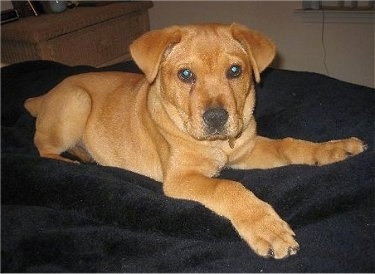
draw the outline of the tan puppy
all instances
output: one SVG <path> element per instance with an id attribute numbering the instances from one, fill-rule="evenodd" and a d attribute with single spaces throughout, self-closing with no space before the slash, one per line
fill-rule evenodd
<path id="1" fill-rule="evenodd" d="M 36 118 L 35 143 L 42 157 L 71 161 L 59 155 L 67 150 L 86 161 L 92 160 L 102 165 L 119 167 L 143 174 L 163 183 L 164 193 L 171 197 L 197 201 L 218 214 L 229 219 L 240 235 L 258 255 L 267 257 L 282 258 L 295 254 L 299 248 L 291 228 L 277 214 L 270 205 L 260 200 L 238 182 L 215 178 L 223 167 L 242 168 L 269 168 L 292 164 L 322 165 L 339 161 L 364 150 L 363 142 L 355 138 L 320 143 L 316 143 L 288 138 L 276 141 L 256 135 L 256 123 L 253 116 L 254 100 L 254 80 L 260 82 L 260 74 L 271 62 L 275 54 L 275 45 L 260 33 L 236 24 L 228 25 L 208 24 L 189 26 L 175 26 L 147 33 L 135 41 L 130 48 L 132 56 L 145 75 L 116 72 L 90 73 L 69 77 L 45 95 L 27 100 L 24 107 Z"/>

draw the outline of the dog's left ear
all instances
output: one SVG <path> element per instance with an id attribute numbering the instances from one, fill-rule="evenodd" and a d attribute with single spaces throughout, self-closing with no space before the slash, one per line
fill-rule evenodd
<path id="1" fill-rule="evenodd" d="M 179 42 L 181 38 L 180 28 L 177 26 L 173 26 L 164 29 L 151 31 L 146 33 L 134 41 L 130 46 L 130 52 L 134 61 L 138 66 L 144 73 L 149 83 L 152 83 L 155 79 L 158 73 L 159 67 L 164 55 L 164 53 L 168 47 L 174 44 Z"/>
<path id="2" fill-rule="evenodd" d="M 250 58 L 251 64 L 253 69 L 256 82 L 259 83 L 260 81 L 260 74 L 272 61 L 275 56 L 276 50 L 274 43 L 268 38 L 261 33 L 250 29 L 242 25 L 236 24 L 235 23 L 230 26 L 230 28 L 233 38 L 240 42 L 247 52 Z"/>

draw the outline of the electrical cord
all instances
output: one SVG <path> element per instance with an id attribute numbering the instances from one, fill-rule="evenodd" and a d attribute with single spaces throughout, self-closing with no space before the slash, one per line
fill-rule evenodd
<path id="1" fill-rule="evenodd" d="M 321 37 L 321 41 L 323 52 L 323 62 L 325 70 L 327 75 L 330 76 L 330 75 L 327 63 L 327 53 L 325 43 L 325 35 L 326 27 L 325 12 L 324 8 L 321 9 L 322 13 L 322 22 Z"/>

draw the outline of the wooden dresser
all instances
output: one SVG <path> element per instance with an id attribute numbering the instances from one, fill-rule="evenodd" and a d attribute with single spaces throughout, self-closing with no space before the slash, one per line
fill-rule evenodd
<path id="1" fill-rule="evenodd" d="M 89 65 L 98 67 L 112 64 L 130 59 L 128 45 L 136 38 L 149 30 L 149 22 L 148 9 L 153 6 L 152 2 L 141 1 L 137 2 L 130 1 L 109 4 L 104 6 L 96 7 L 78 7 L 56 14 L 42 14 L 36 17 L 29 17 L 21 18 L 17 21 L 2 25 L 1 30 L 1 62 L 8 64 L 29 60 L 51 60 L 70 65 Z"/>

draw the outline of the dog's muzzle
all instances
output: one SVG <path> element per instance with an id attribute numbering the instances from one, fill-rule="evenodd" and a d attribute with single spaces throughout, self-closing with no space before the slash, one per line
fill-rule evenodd
<path id="1" fill-rule="evenodd" d="M 206 110 L 203 114 L 203 120 L 206 126 L 207 133 L 211 135 L 219 135 L 223 134 L 225 127 L 226 124 L 229 116 L 227 111 L 223 108 L 219 107 L 213 107 L 215 108 L 210 108 Z"/>

